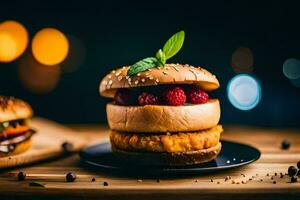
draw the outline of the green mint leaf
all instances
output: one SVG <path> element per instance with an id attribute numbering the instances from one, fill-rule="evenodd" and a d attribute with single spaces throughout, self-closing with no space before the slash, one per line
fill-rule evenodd
<path id="1" fill-rule="evenodd" d="M 165 55 L 166 59 L 168 59 L 172 57 L 176 54 L 177 54 L 179 50 L 180 50 L 183 45 L 185 36 L 185 32 L 183 31 L 181 31 L 171 36 L 165 44 L 163 48 L 163 51 Z"/>
<path id="2" fill-rule="evenodd" d="M 166 57 L 164 53 L 161 49 L 159 49 L 156 54 L 156 57 L 160 63 L 161 66 L 162 64 L 162 66 L 166 64 Z"/>
<path id="3" fill-rule="evenodd" d="M 29 186 L 38 187 L 44 187 L 44 184 L 40 182 L 31 182 L 30 181 Z"/>
<path id="4" fill-rule="evenodd" d="M 146 69 L 153 68 L 159 66 L 159 62 L 157 58 L 153 57 L 147 57 L 149 58 L 145 58 L 139 61 L 130 67 L 127 72 L 127 75 L 131 76 L 143 71 L 148 70 Z"/>

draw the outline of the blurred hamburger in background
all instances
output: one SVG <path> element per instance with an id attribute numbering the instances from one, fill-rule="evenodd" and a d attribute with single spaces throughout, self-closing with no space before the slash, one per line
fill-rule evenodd
<path id="1" fill-rule="evenodd" d="M 19 99 L 12 97 L 0 96 L 0 157 L 3 157 L 17 154 L 27 151 L 31 146 L 31 138 L 35 131 L 29 127 L 28 121 L 32 117 L 33 113 L 32 109 L 29 104 Z"/>

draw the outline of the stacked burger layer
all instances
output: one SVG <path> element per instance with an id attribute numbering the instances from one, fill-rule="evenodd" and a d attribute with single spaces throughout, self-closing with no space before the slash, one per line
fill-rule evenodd
<path id="1" fill-rule="evenodd" d="M 218 99 L 210 99 L 206 92 L 219 88 L 219 83 L 215 76 L 203 68 L 188 65 L 174 64 L 166 64 L 164 67 L 152 68 L 132 76 L 127 76 L 128 67 L 124 67 L 114 70 L 104 77 L 100 84 L 100 95 L 112 98 L 116 100 L 107 104 L 107 116 L 109 125 L 111 129 L 110 139 L 113 152 L 120 156 L 134 159 L 141 164 L 166 165 L 178 166 L 196 164 L 210 161 L 218 155 L 221 149 L 220 137 L 222 130 L 222 126 L 218 125 L 220 117 L 220 105 Z"/>

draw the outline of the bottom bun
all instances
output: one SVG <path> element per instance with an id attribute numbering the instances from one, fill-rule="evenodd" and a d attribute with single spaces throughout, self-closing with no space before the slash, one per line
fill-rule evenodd
<path id="1" fill-rule="evenodd" d="M 0 152 L 0 157 L 3 157 L 10 156 L 22 153 L 26 151 L 31 147 L 32 143 L 32 141 L 30 137 L 29 139 L 28 139 L 16 144 L 14 144 L 14 149 L 7 153 Z"/>
<path id="2" fill-rule="evenodd" d="M 221 143 L 219 142 L 216 146 L 206 149 L 201 150 L 184 152 L 176 153 L 158 153 L 146 152 L 130 151 L 126 151 L 122 150 L 112 147 L 112 150 L 115 155 L 126 161 L 131 162 L 135 164 L 141 165 L 164 166 L 182 166 L 198 164 L 208 162 L 212 160 L 217 157 L 221 150 Z"/>

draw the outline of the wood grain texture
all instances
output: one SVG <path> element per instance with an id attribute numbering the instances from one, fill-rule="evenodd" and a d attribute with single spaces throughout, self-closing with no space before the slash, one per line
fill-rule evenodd
<path id="1" fill-rule="evenodd" d="M 244 199 L 300 199 L 300 180 L 296 183 L 290 183 L 290 179 L 286 174 L 281 178 L 280 173 L 285 174 L 289 165 L 295 165 L 300 158 L 300 132 L 296 130 L 285 130 L 249 127 L 233 126 L 224 126 L 223 139 L 231 140 L 246 143 L 259 148 L 262 152 L 261 158 L 255 163 L 239 168 L 211 174 L 207 174 L 190 177 L 182 177 L 164 178 L 157 182 L 158 177 L 145 178 L 143 177 L 137 177 L 115 176 L 104 173 L 94 168 L 89 167 L 80 162 L 78 155 L 74 155 L 66 158 L 38 164 L 21 168 L 17 168 L 3 171 L 0 174 L 0 191 L 2 196 L 13 197 L 18 196 L 24 199 L 35 196 L 43 199 L 46 197 L 49 199 L 60 197 L 64 199 L 72 198 L 83 199 L 95 198 L 116 199 L 217 199 L 223 198 Z M 101 142 L 107 140 L 109 131 L 105 126 L 85 125 L 72 125 L 71 127 L 79 132 L 92 144 Z M 76 182 L 71 183 L 65 182 L 65 174 L 71 171 L 77 174 Z M 293 146 L 288 150 L 281 150 L 280 145 L 283 139 L 289 139 Z M 24 171 L 27 175 L 27 179 L 20 182 L 16 181 L 16 176 L 19 171 Z M 33 187 L 28 184 L 33 181 L 37 181 L 43 183 L 45 187 Z M 104 181 L 108 183 L 108 187 L 103 185 Z M 225 180 L 227 176 L 231 176 L 229 180 Z M 92 182 L 93 176 L 97 181 Z"/>
<path id="2" fill-rule="evenodd" d="M 64 142 L 68 142 L 72 143 L 73 147 L 73 151 L 77 151 L 85 145 L 88 141 L 84 137 L 73 130 L 69 128 L 63 126 L 59 124 L 45 119 L 39 118 L 34 118 L 30 124 L 33 129 L 37 130 L 37 132 L 32 138 L 32 147 L 27 151 L 23 153 L 16 155 L 0 158 L 0 169 L 3 168 L 17 166 L 27 164 L 60 156 L 63 154 L 63 150 L 62 145 Z"/>

